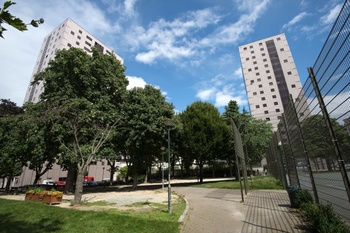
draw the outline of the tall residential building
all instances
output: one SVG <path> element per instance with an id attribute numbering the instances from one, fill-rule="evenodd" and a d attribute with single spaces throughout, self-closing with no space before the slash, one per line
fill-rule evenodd
<path id="1" fill-rule="evenodd" d="M 275 36 L 270 37 L 251 43 L 239 46 L 239 50 L 242 68 L 242 72 L 244 76 L 246 90 L 248 98 L 251 115 L 258 119 L 263 119 L 269 121 L 277 131 L 277 125 L 286 106 L 289 101 L 291 95 L 295 101 L 302 90 L 302 86 L 300 80 L 288 43 L 284 34 L 280 34 Z"/>
<path id="2" fill-rule="evenodd" d="M 94 47 L 101 51 L 101 52 L 105 54 L 109 54 L 114 56 L 122 63 L 124 62 L 122 58 L 113 52 L 113 50 L 109 48 L 76 23 L 72 20 L 68 18 L 44 38 L 31 78 L 30 83 L 34 80 L 34 75 L 44 70 L 48 65 L 49 61 L 55 57 L 55 52 L 60 49 L 68 49 L 71 47 L 81 48 L 91 55 L 91 48 Z M 40 99 L 40 95 L 43 91 L 43 84 L 41 81 L 39 84 L 33 85 L 29 84 L 24 101 L 24 103 L 29 102 L 37 103 Z"/>

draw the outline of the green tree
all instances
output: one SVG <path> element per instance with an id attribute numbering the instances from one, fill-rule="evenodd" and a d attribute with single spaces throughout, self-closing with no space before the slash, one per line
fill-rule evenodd
<path id="1" fill-rule="evenodd" d="M 314 115 L 305 119 L 301 124 L 302 131 L 308 154 L 311 160 L 313 160 L 315 165 L 317 169 L 323 169 L 323 163 L 316 160 L 320 159 L 326 162 L 327 170 L 332 171 L 336 167 L 338 158 L 335 157 L 335 151 L 334 146 L 332 140 L 329 135 L 329 131 L 322 115 Z M 331 124 L 333 128 L 339 148 L 345 162 L 350 162 L 350 157 L 349 153 L 350 149 L 350 136 L 346 132 L 335 119 L 331 118 Z"/>
<path id="2" fill-rule="evenodd" d="M 124 126 L 130 130 L 125 130 L 126 136 L 126 141 L 127 155 L 124 156 L 129 160 L 129 167 L 128 171 L 132 176 L 134 181 L 133 186 L 136 189 L 139 176 L 143 173 L 145 174 L 147 180 L 147 175 L 157 155 L 161 154 L 161 147 L 165 145 L 165 138 L 166 128 L 164 124 L 165 120 L 173 117 L 173 105 L 165 101 L 165 99 L 160 90 L 149 85 L 147 85 L 143 88 L 134 88 L 128 91 L 127 98 L 123 105 L 123 112 L 125 117 L 124 122 Z"/>
<path id="3" fill-rule="evenodd" d="M 217 144 L 221 143 L 222 137 L 222 126 L 223 122 L 221 118 L 218 110 L 212 104 L 198 101 L 194 103 L 187 107 L 185 111 L 180 114 L 181 121 L 183 126 L 182 137 L 182 142 L 184 148 L 188 149 L 188 153 L 185 155 L 189 156 L 189 160 L 196 160 L 196 162 L 199 167 L 199 174 L 200 182 L 203 182 L 203 166 L 211 160 L 216 158 L 217 152 Z"/>
<path id="4" fill-rule="evenodd" d="M 1 25 L 4 23 L 5 23 L 15 28 L 20 31 L 24 31 L 27 30 L 27 25 L 29 24 L 25 24 L 21 19 L 11 15 L 7 9 L 12 5 L 16 4 L 15 2 L 9 1 L 5 1 L 3 6 L 4 7 L 0 8 L 0 37 L 4 38 L 3 36 L 3 32 L 7 30 Z M 39 25 L 44 23 L 44 21 L 41 17 L 39 20 L 33 20 L 29 23 L 34 27 L 38 27 Z"/>
<path id="5" fill-rule="evenodd" d="M 25 150 L 25 139 L 23 136 L 23 132 L 21 126 L 20 128 L 18 123 L 22 121 L 23 109 L 19 107 L 14 103 L 9 100 L 2 99 L 0 102 L 0 162 L 0 178 L 7 178 L 7 184 L 5 190 L 7 193 L 10 189 L 10 184 L 13 178 L 14 177 L 19 175 L 22 173 L 22 169 L 25 164 L 22 158 L 22 156 Z"/>
<path id="6" fill-rule="evenodd" d="M 33 84 L 42 81 L 44 82 L 44 91 L 42 94 L 40 103 L 45 104 L 45 118 L 52 122 L 52 127 L 51 132 L 56 136 L 60 143 L 61 155 L 65 161 L 69 161 L 69 165 L 76 165 L 77 169 L 77 176 L 75 184 L 75 193 L 74 204 L 80 204 L 82 196 L 83 184 L 83 179 L 91 162 L 97 155 L 103 144 L 105 143 L 113 129 L 120 126 L 120 105 L 124 100 L 126 89 L 128 82 L 124 74 L 125 69 L 115 57 L 100 53 L 97 49 L 93 49 L 91 56 L 80 49 L 74 48 L 57 51 L 55 59 L 50 61 L 48 67 L 42 72 L 37 75 Z"/>

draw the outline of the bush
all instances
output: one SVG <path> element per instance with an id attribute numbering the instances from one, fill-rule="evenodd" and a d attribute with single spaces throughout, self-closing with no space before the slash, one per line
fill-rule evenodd
<path id="1" fill-rule="evenodd" d="M 328 232 L 337 233 L 349 233 L 350 230 L 347 224 L 343 221 L 341 219 L 333 210 L 332 205 L 327 205 L 308 203 L 302 204 L 301 216 L 307 224 L 311 232 L 320 233 L 330 233 Z"/>
<path id="2" fill-rule="evenodd" d="M 295 198 L 294 203 L 296 208 L 300 208 L 301 206 L 305 204 L 309 204 L 313 203 L 313 199 L 311 195 L 308 190 L 298 189 L 300 190 L 296 190 L 295 194 Z"/>

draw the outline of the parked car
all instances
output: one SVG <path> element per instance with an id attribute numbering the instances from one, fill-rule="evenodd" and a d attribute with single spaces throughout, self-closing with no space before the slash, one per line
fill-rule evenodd
<path id="1" fill-rule="evenodd" d="M 55 181 L 54 180 L 46 179 L 44 180 L 43 180 L 42 184 L 49 185 L 55 185 Z"/>
<path id="2" fill-rule="evenodd" d="M 64 181 L 56 181 L 55 184 L 56 187 L 64 187 L 66 184 L 66 182 Z"/>

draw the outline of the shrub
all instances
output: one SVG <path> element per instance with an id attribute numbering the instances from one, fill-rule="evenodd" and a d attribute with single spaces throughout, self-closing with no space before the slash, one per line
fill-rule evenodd
<path id="1" fill-rule="evenodd" d="M 337 233 L 349 233 L 349 228 L 347 224 L 343 221 L 341 219 L 333 210 L 332 205 L 315 204 L 311 203 L 307 203 L 302 206 L 301 216 L 307 224 L 311 232 L 320 233 L 330 233 L 328 232 Z"/>
<path id="2" fill-rule="evenodd" d="M 303 204 L 306 204 L 313 203 L 313 199 L 309 191 L 302 189 L 297 189 L 295 193 L 295 203 L 294 203 L 296 208 L 300 208 Z"/>

